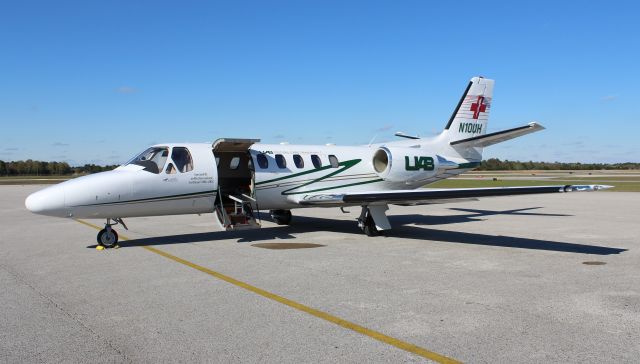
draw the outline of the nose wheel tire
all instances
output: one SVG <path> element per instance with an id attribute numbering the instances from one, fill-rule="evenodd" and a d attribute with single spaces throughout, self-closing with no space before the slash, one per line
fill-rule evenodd
<path id="1" fill-rule="evenodd" d="M 118 235 L 116 231 L 110 228 L 105 228 L 100 231 L 97 236 L 97 244 L 106 248 L 112 248 L 117 244 L 118 240 Z"/>

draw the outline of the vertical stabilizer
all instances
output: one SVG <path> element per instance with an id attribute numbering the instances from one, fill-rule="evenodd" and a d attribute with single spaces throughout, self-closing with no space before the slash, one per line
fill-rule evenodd
<path id="1" fill-rule="evenodd" d="M 480 77 L 473 77 L 469 83 L 465 91 L 447 124 L 444 132 L 450 142 L 486 134 L 488 119 L 492 101 L 494 80 L 487 79 Z"/>

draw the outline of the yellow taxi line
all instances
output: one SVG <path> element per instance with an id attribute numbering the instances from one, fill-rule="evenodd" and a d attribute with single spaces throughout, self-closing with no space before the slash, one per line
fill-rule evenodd
<path id="1" fill-rule="evenodd" d="M 149 246 L 143 246 L 144 249 L 219 279 L 236 286 L 311 315 L 382 342 L 433 361 L 441 363 L 458 363 L 460 362 L 440 354 L 433 352 L 410 343 L 391 337 L 379 332 L 359 325 L 286 298 L 267 291 L 205 267 L 199 265 L 178 257 L 159 249 Z M 82 220 L 74 219 L 80 223 L 101 231 L 100 227 Z M 129 240 L 127 236 L 120 235 L 120 240 Z"/>

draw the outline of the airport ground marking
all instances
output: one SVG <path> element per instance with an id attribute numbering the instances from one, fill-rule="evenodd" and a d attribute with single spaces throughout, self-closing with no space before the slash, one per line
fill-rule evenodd
<path id="1" fill-rule="evenodd" d="M 418 346 L 389 336 L 382 333 L 351 322 L 330 314 L 313 308 L 262 289 L 213 270 L 191 262 L 151 246 L 142 246 L 145 250 L 149 251 L 186 266 L 204 273 L 231 284 L 303 312 L 374 339 L 384 343 L 439 363 L 444 363 L 451 364 L 460 362 L 456 360 L 428 350 Z M 98 230 L 102 229 L 98 226 L 76 218 L 75 221 Z M 121 240 L 130 240 L 127 236 L 120 235 Z"/>

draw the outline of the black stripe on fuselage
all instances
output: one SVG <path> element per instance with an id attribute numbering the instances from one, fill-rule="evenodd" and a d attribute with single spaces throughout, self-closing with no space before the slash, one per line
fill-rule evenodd
<path id="1" fill-rule="evenodd" d="M 211 195 L 213 196 L 218 190 L 212 190 L 210 191 L 204 191 L 192 193 L 175 195 L 161 196 L 149 198 L 132 200 L 122 201 L 117 201 L 100 203 L 80 205 L 70 206 L 73 207 L 100 206 L 105 205 L 132 204 L 133 203 L 156 202 L 166 200 L 175 200 L 192 198 L 197 197 L 205 197 Z"/>

